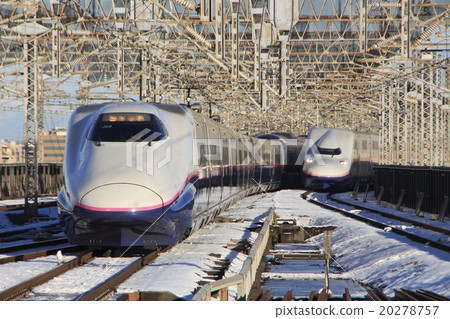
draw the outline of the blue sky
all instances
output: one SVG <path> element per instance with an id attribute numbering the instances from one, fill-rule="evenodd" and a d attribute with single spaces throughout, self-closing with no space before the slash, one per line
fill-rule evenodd
<path id="1" fill-rule="evenodd" d="M 12 141 L 24 141 L 24 130 L 25 116 L 23 111 L 7 111 L 5 112 L 0 112 L 0 139 Z M 70 115 L 61 115 L 44 120 L 44 130 L 50 130 L 56 127 L 66 127 L 69 119 Z"/>
<path id="2" fill-rule="evenodd" d="M 6 112 L 0 112 L 0 139 L 9 140 L 22 141 L 24 134 L 24 127 L 25 117 L 23 112 L 13 111 Z"/>

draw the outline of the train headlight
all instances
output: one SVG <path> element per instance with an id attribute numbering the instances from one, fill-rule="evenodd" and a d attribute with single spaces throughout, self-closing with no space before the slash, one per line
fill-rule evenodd
<path id="1" fill-rule="evenodd" d="M 314 162 L 314 159 L 310 157 L 306 157 L 308 158 L 305 158 L 305 162 L 306 164 L 310 164 Z"/>
<path id="2" fill-rule="evenodd" d="M 340 160 L 340 162 L 339 160 L 340 164 L 345 166 L 346 164 L 347 166 L 348 161 L 346 160 Z"/>

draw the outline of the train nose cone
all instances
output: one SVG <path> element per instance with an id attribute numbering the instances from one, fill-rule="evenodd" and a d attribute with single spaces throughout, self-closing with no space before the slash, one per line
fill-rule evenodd
<path id="1" fill-rule="evenodd" d="M 319 177 L 343 177 L 349 173 L 349 166 L 340 165 L 339 160 L 335 160 L 323 159 L 323 163 L 317 164 L 304 165 L 303 172 L 309 175 Z"/>
<path id="2" fill-rule="evenodd" d="M 92 211 L 115 212 L 134 212 L 156 210 L 163 208 L 163 202 L 161 197 L 157 193 L 150 189 L 139 185 L 127 183 L 115 183 L 113 184 L 108 184 L 97 187 L 87 192 L 81 199 L 81 207 Z"/>

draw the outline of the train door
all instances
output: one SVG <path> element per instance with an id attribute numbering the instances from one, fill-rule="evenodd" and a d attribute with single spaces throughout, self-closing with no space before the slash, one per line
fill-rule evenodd
<path id="1" fill-rule="evenodd" d="M 356 177 L 360 175 L 360 150 L 361 146 L 360 145 L 359 136 L 356 134 L 354 134 L 354 140 L 353 157 L 353 161 L 352 166 L 353 174 L 352 174 L 354 178 L 358 178 Z"/>
<path id="2" fill-rule="evenodd" d="M 233 172 L 231 148 L 231 142 L 232 144 L 231 136 L 227 130 L 221 130 L 222 150 L 222 154 L 223 174 L 222 183 L 223 187 L 222 194 L 222 199 L 226 199 L 230 197 L 232 193 L 233 177 Z"/>
<path id="3" fill-rule="evenodd" d="M 251 142 L 252 148 L 249 155 L 249 161 L 248 182 L 248 188 L 249 186 L 251 192 L 253 193 L 256 191 L 257 187 L 256 179 L 255 178 L 255 174 L 257 162 L 257 155 L 255 154 L 257 150 L 258 144 L 258 140 L 257 140 L 250 138 L 249 140 L 250 144 Z"/>
<path id="4" fill-rule="evenodd" d="M 237 143 L 237 161 L 236 165 L 237 171 L 236 170 L 237 176 L 237 184 L 236 182 L 237 191 L 241 191 L 242 189 L 243 169 L 243 162 L 242 164 L 243 158 L 243 143 L 241 138 L 240 138 Z"/>
<path id="5" fill-rule="evenodd" d="M 263 145 L 260 144 L 265 141 L 261 139 L 258 139 L 255 143 L 256 146 L 257 144 L 257 149 L 255 149 L 254 170 L 253 178 L 257 188 L 257 191 L 262 191 L 261 187 L 262 179 L 262 173 L 263 161 L 262 163 L 263 155 Z"/>
<path id="6" fill-rule="evenodd" d="M 221 201 L 222 195 L 223 172 L 222 167 L 222 149 L 220 135 L 220 130 L 218 126 L 214 123 L 210 123 L 208 127 L 208 143 L 210 154 L 209 158 L 210 160 L 210 186 L 209 207 L 215 206 L 217 204 Z"/>
<path id="7" fill-rule="evenodd" d="M 250 170 L 252 163 L 252 148 L 253 144 L 250 138 L 245 139 L 244 148 L 244 158 L 243 163 L 244 169 L 243 184 L 243 188 L 247 190 L 248 190 L 250 181 Z"/>
<path id="8" fill-rule="evenodd" d="M 379 147 L 378 138 L 379 137 L 375 136 L 372 141 L 372 149 L 373 153 L 372 162 L 374 164 L 379 162 Z"/>
<path id="9" fill-rule="evenodd" d="M 362 151 L 360 161 L 361 161 L 360 172 L 360 176 L 364 176 L 364 177 L 368 176 L 369 172 L 370 155 L 370 151 L 368 145 L 368 141 L 369 137 L 365 135 L 363 135 L 361 139 L 361 149 Z"/>
<path id="10" fill-rule="evenodd" d="M 212 180 L 213 176 L 212 171 L 212 161 L 211 163 L 212 155 L 211 157 L 212 152 L 212 148 L 210 138 L 211 131 L 208 128 L 206 121 L 204 124 L 205 136 L 205 151 L 204 156 L 206 159 L 205 164 L 206 162 L 206 171 L 207 181 L 206 185 L 207 189 L 207 206 L 208 210 L 212 205 L 211 204 L 211 198 Z"/>
<path id="11" fill-rule="evenodd" d="M 263 145 L 263 162 L 264 160 L 262 171 L 263 169 L 262 181 L 262 185 L 264 185 L 264 191 L 266 191 L 270 188 L 272 173 L 272 167 L 270 142 L 269 140 L 265 140 L 264 144 Z"/>
<path id="12" fill-rule="evenodd" d="M 208 143 L 208 138 L 206 126 L 203 117 L 199 116 L 196 119 L 196 138 L 195 142 L 196 152 L 196 164 L 198 168 L 199 178 L 195 186 L 197 190 L 197 197 L 196 202 L 198 206 L 196 210 L 200 214 L 208 209 L 209 196 L 210 188 L 210 166 L 208 153 L 210 155 Z"/>
<path id="13" fill-rule="evenodd" d="M 273 158 L 274 162 L 273 161 L 274 168 L 273 187 L 275 188 L 279 188 L 283 177 L 283 173 L 285 165 L 284 164 L 285 159 L 284 158 L 284 154 L 286 154 L 284 146 L 284 141 L 280 140 L 280 143 L 276 145 L 272 146 L 272 148 L 274 152 Z"/>
<path id="14" fill-rule="evenodd" d="M 278 178 L 276 177 L 278 168 L 276 165 L 276 153 L 277 149 L 269 143 L 270 153 L 270 158 L 271 174 L 270 189 L 274 189 L 276 186 Z"/>
<path id="15" fill-rule="evenodd" d="M 220 183 L 218 187 L 220 188 L 220 195 L 219 199 L 221 203 L 224 199 L 224 186 L 226 175 L 224 161 L 223 146 L 223 142 L 224 138 L 223 137 L 223 133 L 221 129 L 219 129 L 218 132 L 219 133 L 218 138 L 218 146 L 217 144 L 219 155 L 219 163 L 216 165 L 219 165 L 219 173 Z"/>

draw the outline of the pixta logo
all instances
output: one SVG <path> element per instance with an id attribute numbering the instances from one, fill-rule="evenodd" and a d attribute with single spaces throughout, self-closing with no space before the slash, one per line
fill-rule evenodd
<path id="1" fill-rule="evenodd" d="M 252 163 L 255 163 L 259 165 L 268 165 L 263 159 L 262 152 L 262 147 L 267 140 L 257 140 L 255 144 L 251 139 L 212 139 L 194 139 L 193 150 L 194 157 L 193 158 L 193 164 L 197 166 L 203 166 L 208 165 L 208 163 L 225 163 L 233 165 L 248 165 Z"/>
<path id="2" fill-rule="evenodd" d="M 155 170 L 163 167 L 170 162 L 172 149 L 170 143 L 170 137 L 167 137 L 161 140 L 157 139 L 162 135 L 160 133 L 156 132 L 151 133 L 150 129 L 145 129 L 140 132 L 129 139 L 126 143 L 126 166 L 131 168 L 135 167 L 135 169 L 141 172 L 145 172 L 149 175 L 153 175 Z"/>
<path id="3" fill-rule="evenodd" d="M 317 165 L 326 165 L 314 140 L 308 138 L 300 147 L 298 139 L 259 139 L 255 140 L 247 139 L 194 139 L 193 158 L 193 164 L 199 166 L 205 166 L 211 163 L 225 163 L 233 165 L 245 165 L 254 164 L 263 166 L 268 165 L 267 160 L 270 160 L 274 152 L 274 148 L 278 148 L 279 151 L 281 164 L 287 164 L 287 158 L 288 153 L 287 148 L 292 147 L 289 156 L 291 161 L 295 155 L 294 163 L 289 161 L 289 165 L 300 165 L 314 163 Z"/>

